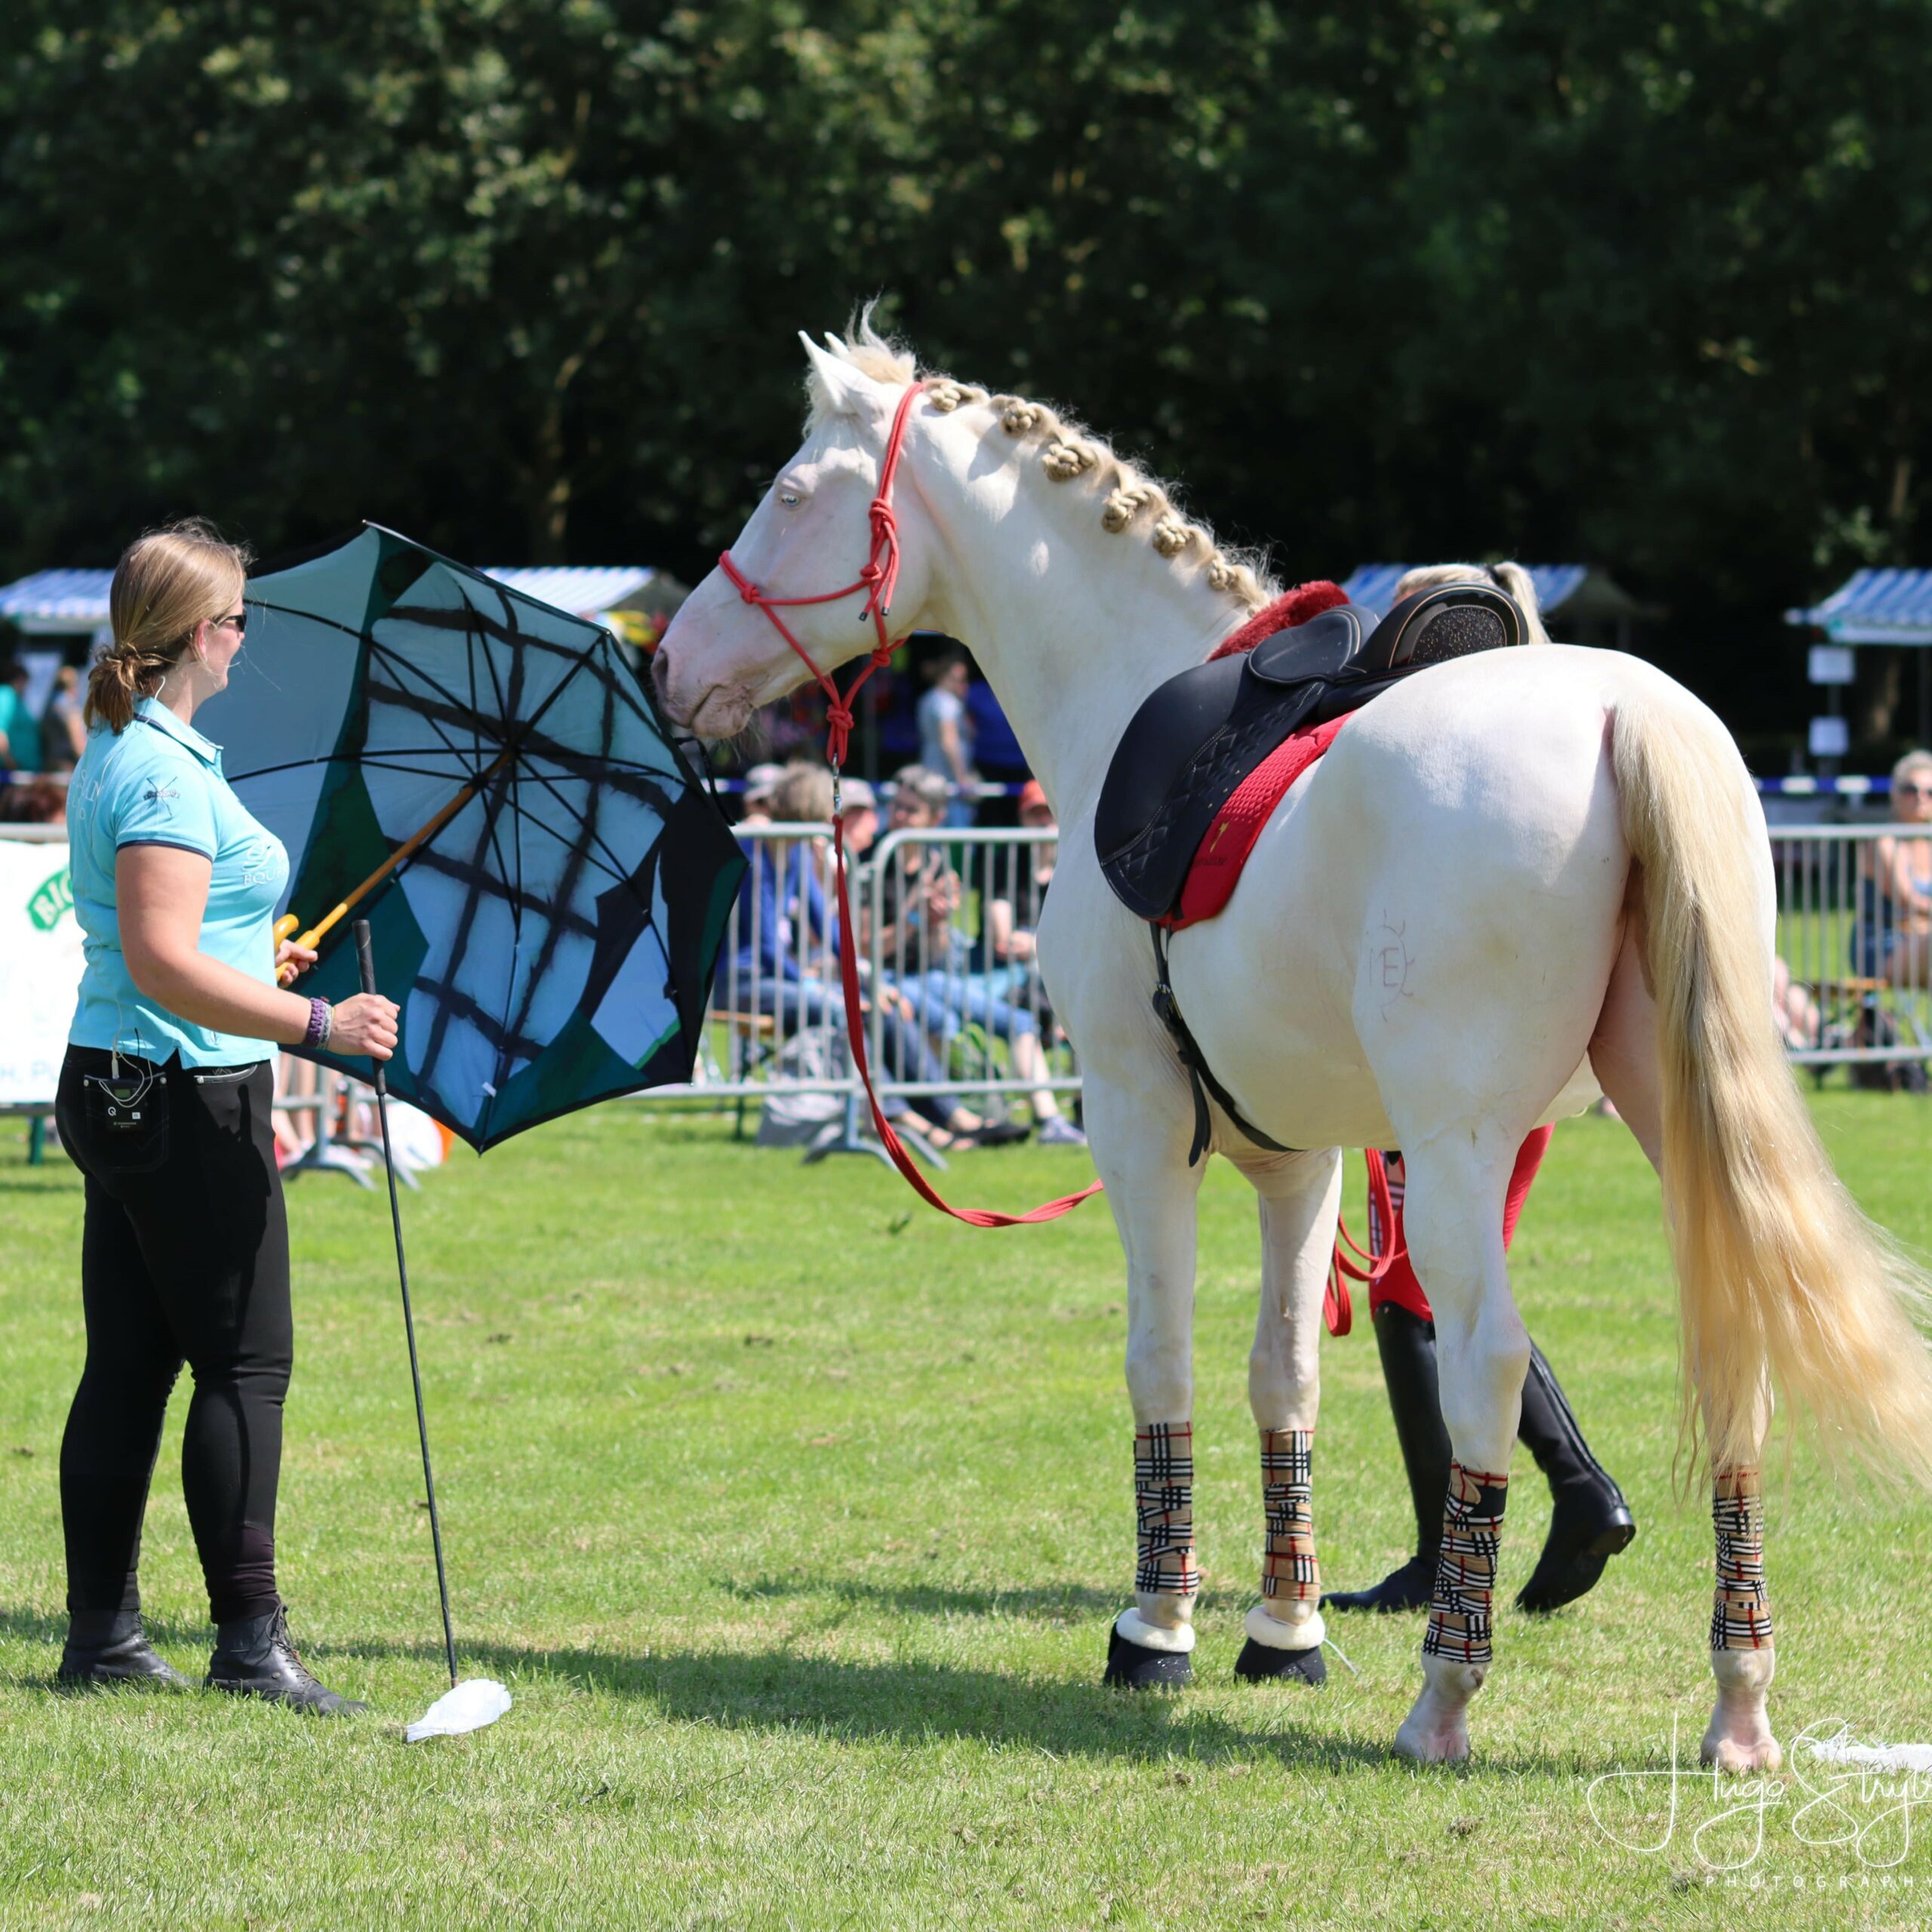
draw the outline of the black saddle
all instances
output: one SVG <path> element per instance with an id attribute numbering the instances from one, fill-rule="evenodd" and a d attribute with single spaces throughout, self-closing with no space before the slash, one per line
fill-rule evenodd
<path id="1" fill-rule="evenodd" d="M 1174 912 L 1195 853 L 1216 817 L 1244 780 L 1297 728 L 1323 722 L 1358 709 L 1404 676 L 1446 660 L 1522 642 L 1525 621 L 1515 601 L 1498 589 L 1474 583 L 1441 586 L 1404 598 L 1371 629 L 1371 612 L 1346 604 L 1263 640 L 1251 652 L 1211 661 L 1168 679 L 1146 700 L 1122 736 L 1103 785 L 1095 820 L 1095 841 L 1104 873 L 1117 897 L 1142 918 L 1160 921 Z"/>

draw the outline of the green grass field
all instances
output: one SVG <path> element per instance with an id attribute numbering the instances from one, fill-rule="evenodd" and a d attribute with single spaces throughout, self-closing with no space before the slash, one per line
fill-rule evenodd
<path id="1" fill-rule="evenodd" d="M 1244 1383 L 1257 1272 L 1254 1208 L 1238 1177 L 1218 1163 L 1206 1183 L 1198 1315 L 1197 1511 L 1206 1582 L 1195 1688 L 1138 1699 L 1098 1687 L 1108 1622 L 1128 1599 L 1132 1537 L 1121 1263 L 1103 1203 L 1048 1228 L 982 1234 L 931 1214 L 881 1167 L 851 1159 L 814 1169 L 733 1143 L 720 1121 L 618 1106 L 557 1124 L 435 1176 L 405 1203 L 465 1664 L 510 1682 L 515 1711 L 472 1737 L 408 1747 L 400 1731 L 440 1688 L 434 1590 L 384 1201 L 330 1179 L 293 1190 L 299 1344 L 282 1502 L 282 1577 L 297 1634 L 325 1681 L 372 1701 L 371 1716 L 331 1726 L 206 1694 L 61 1697 L 49 1688 L 64 1621 L 55 1465 L 81 1343 L 76 1281 L 80 1191 L 71 1168 L 22 1165 L 16 1128 L 0 1149 L 0 1927 L 1435 1927 L 1921 1924 L 1932 1920 L 1932 1852 L 1877 1798 L 1797 1817 L 1806 1794 L 1787 1777 L 1730 1816 L 1692 1776 L 1666 1844 L 1667 1780 L 1599 1787 L 1595 1804 L 1626 1844 L 1592 1820 L 1592 1780 L 1667 1767 L 1673 1724 L 1690 1764 L 1707 1712 L 1711 1539 L 1703 1498 L 1672 1500 L 1675 1324 L 1653 1181 L 1620 1127 L 1590 1118 L 1561 1129 L 1515 1250 L 1519 1299 L 1640 1521 L 1639 1540 L 1581 1605 L 1540 1626 L 1505 1614 L 1469 1768 L 1417 1774 L 1385 1753 L 1415 1689 L 1419 1622 L 1338 1618 L 1326 1690 L 1238 1686 L 1231 1677 L 1260 1546 L 1258 1476 Z M 1769 1501 L 1780 1734 L 1837 1717 L 1869 1739 L 1932 1741 L 1927 1506 L 1840 1491 L 1801 1454 Z M 1315 1509 L 1328 1577 L 1364 1581 L 1406 1549 L 1407 1498 L 1366 1326 L 1327 1348 Z M 1860 1198 L 1909 1242 L 1932 1246 L 1932 1112 L 1912 1100 L 1831 1092 L 1816 1102 L 1823 1128 Z M 210 1635 L 174 1462 L 164 1449 L 143 1567 L 149 1620 L 167 1655 L 199 1679 Z M 956 1161 L 946 1185 L 971 1202 L 1015 1208 L 1078 1182 L 1083 1155 L 1028 1149 Z M 1503 1581 L 1513 1593 L 1540 1546 L 1547 1496 L 1520 1453 Z M 1802 1841 L 1864 1827 L 1858 1846 Z"/>

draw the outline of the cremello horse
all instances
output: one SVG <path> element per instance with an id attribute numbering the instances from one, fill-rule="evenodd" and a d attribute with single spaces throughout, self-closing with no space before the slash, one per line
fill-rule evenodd
<path id="1" fill-rule="evenodd" d="M 1775 1767 L 1781 1757 L 1765 1708 L 1774 1663 L 1756 1472 L 1775 1386 L 1880 1471 L 1932 1478 L 1932 1371 L 1908 1312 L 1924 1285 L 1860 1215 L 1833 1175 L 1782 1057 L 1770 1016 L 1773 880 L 1766 831 L 1742 761 L 1718 718 L 1660 671 L 1621 654 L 1539 645 L 1452 661 L 1419 672 L 1354 718 L 1271 820 L 1226 911 L 1174 938 L 1171 981 L 1208 1060 L 1249 1120 L 1297 1153 L 1265 1154 L 1217 1111 L 1214 1143 L 1258 1192 L 1263 1268 L 1249 1393 L 1262 1444 L 1266 1555 L 1250 1648 L 1310 1678 L 1322 1632 L 1309 1484 L 1324 1282 L 1348 1148 L 1401 1146 L 1408 1159 L 1407 1238 L 1438 1324 L 1442 1406 L 1456 1460 L 1420 1692 L 1395 1749 L 1426 1761 L 1467 1755 L 1467 1709 L 1490 1664 L 1489 1600 L 1529 1343 L 1512 1296 L 1500 1231 L 1506 1180 L 1524 1135 L 1607 1091 L 1661 1176 L 1681 1302 L 1685 1426 L 1710 1458 L 1718 1581 L 1710 1640 L 1718 1695 L 1703 1755 L 1724 1768 Z M 1135 709 L 1167 677 L 1201 660 L 1270 593 L 1148 478 L 1040 405 L 930 378 L 904 415 L 892 503 L 900 549 L 892 632 L 932 628 L 969 642 L 1060 815 L 1061 858 L 1038 940 L 1045 980 L 1082 1057 L 1087 1126 L 1125 1251 L 1140 1548 L 1135 1604 L 1115 1624 L 1115 1653 L 1183 1656 L 1193 1646 L 1190 1334 L 1200 1170 L 1189 1164 L 1192 1099 L 1150 1000 L 1155 979 L 1148 932 L 1109 893 L 1093 850 L 1092 814 L 1109 758 Z M 884 456 L 915 367 L 862 321 L 850 341 L 808 342 L 810 427 L 739 538 L 734 569 L 768 598 L 808 598 L 847 582 L 866 556 Z M 728 737 L 808 675 L 777 629 L 721 568 L 683 606 L 656 657 L 658 685 L 669 713 L 704 736 Z M 821 670 L 874 642 L 857 593 L 783 612 Z"/>

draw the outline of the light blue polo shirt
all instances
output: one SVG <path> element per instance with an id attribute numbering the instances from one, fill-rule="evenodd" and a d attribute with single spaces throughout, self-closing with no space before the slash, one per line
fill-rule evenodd
<path id="1" fill-rule="evenodd" d="M 240 1065 L 277 1057 L 274 1042 L 217 1032 L 178 1019 L 151 1002 L 134 986 L 121 947 L 115 900 L 115 856 L 121 848 L 144 844 L 174 847 L 208 858 L 213 869 L 198 949 L 266 986 L 274 986 L 272 915 L 288 875 L 288 857 L 281 843 L 248 813 L 222 774 L 220 749 L 152 697 L 138 701 L 134 720 L 118 736 L 106 724 L 95 726 L 69 782 L 67 817 L 74 910 L 84 934 L 85 969 L 69 1041 L 81 1046 L 118 1049 L 160 1063 L 177 1054 L 184 1066 Z"/>

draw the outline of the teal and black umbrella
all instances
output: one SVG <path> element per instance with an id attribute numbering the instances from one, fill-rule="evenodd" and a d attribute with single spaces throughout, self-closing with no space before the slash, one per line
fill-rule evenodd
<path id="1" fill-rule="evenodd" d="M 285 931 L 320 931 L 321 958 L 301 989 L 340 999 L 358 990 L 357 962 L 342 915 L 349 907 L 370 921 L 384 986 L 401 1008 L 399 1048 L 387 1069 L 389 1090 L 429 1112 L 479 1150 L 539 1122 L 608 1097 L 690 1078 L 722 936 L 746 863 L 717 804 L 674 740 L 649 691 L 608 633 L 372 525 L 328 552 L 249 583 L 248 647 L 198 722 L 226 746 L 229 779 L 248 808 L 284 841 L 291 863 Z"/>
<path id="2" fill-rule="evenodd" d="M 374 1070 L 386 1159 L 389 1153 L 385 1087 L 424 1109 L 478 1148 L 601 1098 L 690 1077 L 722 937 L 746 863 L 721 814 L 610 634 L 374 525 L 328 552 L 249 583 L 248 647 L 197 722 L 229 746 L 229 780 L 251 810 L 288 848 L 291 883 L 278 934 L 297 930 L 321 955 L 302 987 L 337 1000 L 383 985 L 401 1008 L 396 1055 Z M 411 1738 L 475 1729 L 509 1708 L 509 1693 L 491 1679 L 460 1683 L 392 1158 L 389 1191 L 451 1692 L 406 1734 Z"/>

